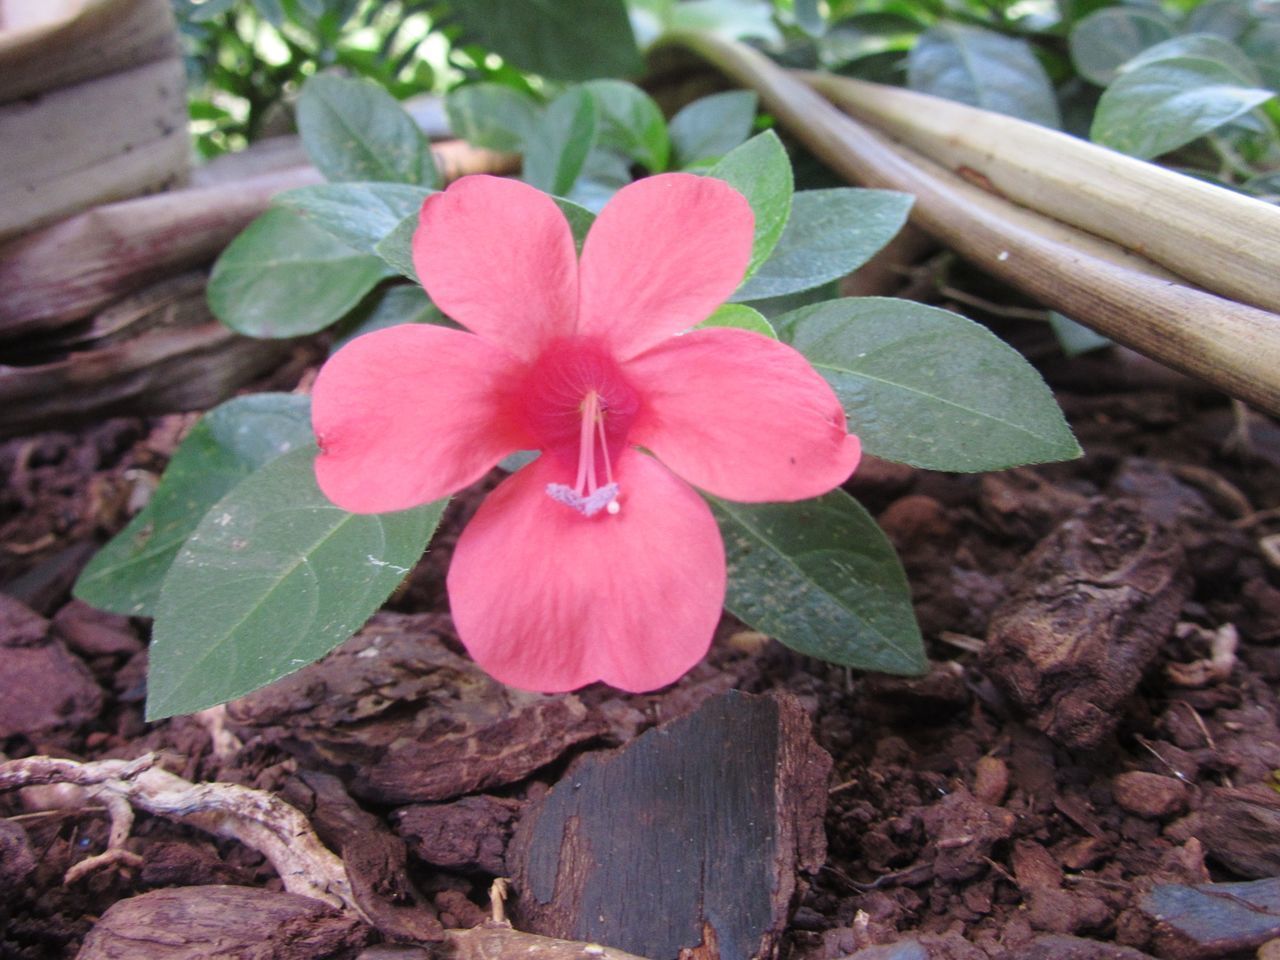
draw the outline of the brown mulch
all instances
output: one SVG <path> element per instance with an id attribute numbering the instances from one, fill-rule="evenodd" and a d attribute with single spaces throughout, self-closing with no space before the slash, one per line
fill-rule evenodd
<path id="1" fill-rule="evenodd" d="M 139 816 L 127 848 L 134 856 L 66 882 L 67 870 L 106 847 L 109 821 L 101 806 L 12 791 L 0 800 L 0 958 L 73 958 L 112 904 L 183 918 L 191 906 L 172 891 L 204 885 L 223 911 L 259 912 L 279 944 L 245 921 L 241 945 L 193 956 L 420 956 L 375 945 L 381 940 L 428 941 L 440 927 L 475 927 L 487 916 L 491 878 L 507 874 L 522 815 L 593 754 L 635 743 L 642 732 L 686 716 L 728 689 L 793 695 L 834 764 L 825 812 L 826 862 L 800 879 L 777 951 L 796 960 L 958 960 L 1046 958 L 1069 960 L 1253 956 L 1260 942 L 1189 943 L 1171 936 L 1147 898 L 1156 885 L 1266 879 L 1280 874 L 1280 732 L 1274 683 L 1280 675 L 1280 427 L 1254 415 L 1244 438 L 1226 401 L 1173 386 L 1125 387 L 1121 356 L 1087 361 L 1101 389 L 1080 383 L 1079 369 L 1049 370 L 1087 455 L 1078 461 L 980 476 L 941 475 L 871 461 L 850 484 L 903 553 L 933 669 L 914 680 L 857 674 L 798 656 L 726 619 L 711 658 L 669 690 L 637 698 L 594 687 L 567 697 L 539 698 L 504 690 L 469 667 L 443 611 L 443 576 L 451 543 L 474 497 L 456 506 L 432 552 L 372 628 L 313 671 L 230 706 L 226 731 L 192 718 L 143 723 L 146 623 L 99 613 L 69 598 L 69 585 L 90 554 L 141 504 L 191 417 L 115 420 L 75 433 L 49 433 L 0 444 L 0 664 L 0 748 L 9 759 L 41 754 L 89 761 L 161 751 L 167 769 L 195 782 L 226 781 L 272 790 L 306 813 L 324 842 L 343 856 L 369 907 L 363 923 L 287 894 L 263 857 L 239 844 L 154 816 Z M 129 921 L 123 909 L 95 935 L 97 957 Z"/>

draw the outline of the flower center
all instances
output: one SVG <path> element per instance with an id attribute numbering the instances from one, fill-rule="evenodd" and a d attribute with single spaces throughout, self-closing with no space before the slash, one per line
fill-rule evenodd
<path id="1" fill-rule="evenodd" d="M 613 515 L 620 511 L 619 490 L 611 464 L 626 446 L 626 436 L 639 408 L 639 397 L 611 356 L 592 341 L 574 337 L 551 344 L 533 364 L 519 394 L 525 422 L 547 455 L 554 457 L 564 466 L 566 482 L 547 484 L 546 493 L 553 500 L 591 518 L 602 511 Z"/>

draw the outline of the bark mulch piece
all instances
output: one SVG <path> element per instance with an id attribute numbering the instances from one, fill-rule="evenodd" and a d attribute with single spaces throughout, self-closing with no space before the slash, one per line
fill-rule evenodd
<path id="1" fill-rule="evenodd" d="M 120 901 L 106 911 L 87 938 L 76 960 L 255 960 L 352 960 L 371 937 L 371 930 L 360 921 L 311 898 L 247 887 L 209 885 L 161 889 Z"/>
<path id="2" fill-rule="evenodd" d="M 0 674 L 0 738 L 21 734 L 36 735 L 59 728 L 75 728 L 89 723 L 98 717 L 103 705 L 103 692 L 83 662 L 68 651 L 63 642 L 49 633 L 49 622 L 15 599 L 0 593 L 0 657 L 4 661 Z"/>
<path id="3" fill-rule="evenodd" d="M 607 943 L 645 956 L 707 960 L 773 956 L 797 889 L 797 869 L 813 873 L 825 860 L 825 841 L 817 819 L 825 805 L 831 759 L 811 740 L 809 717 L 790 696 L 764 697 L 730 693 L 706 702 L 696 713 L 646 733 L 616 753 L 588 755 L 574 765 L 551 791 L 523 814 L 507 857 L 515 877 L 517 920 L 521 926 L 543 935 Z"/>
<path id="4" fill-rule="evenodd" d="M 442 800 L 520 780 L 564 754 L 571 746 L 604 733 L 604 725 L 575 695 L 543 696 L 503 687 L 450 647 L 458 644 L 448 617 L 440 614 L 409 615 L 382 613 L 362 631 L 323 660 L 228 706 L 228 714 L 244 736 L 259 736 L 312 764 L 345 776 L 354 796 L 389 805 Z"/>
<path id="5" fill-rule="evenodd" d="M 1094 749 L 1117 727 L 1123 703 L 1129 699 L 1164 641 L 1169 637 L 1191 588 L 1180 541 L 1131 502 L 1098 500 L 1083 508 L 1044 539 L 1017 572 L 1009 599 L 994 613 L 988 630 L 985 663 L 990 675 L 1039 728 L 1060 744 L 1075 749 Z"/>

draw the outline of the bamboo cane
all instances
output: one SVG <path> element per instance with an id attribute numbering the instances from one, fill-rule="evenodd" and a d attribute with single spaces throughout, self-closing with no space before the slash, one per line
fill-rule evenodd
<path id="1" fill-rule="evenodd" d="M 1136 257 L 1093 236 L 981 190 L 905 147 L 895 146 L 840 111 L 798 79 L 748 47 L 699 31 L 671 33 L 663 42 L 692 50 L 741 84 L 756 89 L 766 107 L 822 160 L 854 182 L 912 193 L 918 198 L 911 218 L 927 232 L 980 267 L 1052 307 L 1114 339 L 1272 413 L 1280 415 L 1280 316 L 1181 284 Z"/>
<path id="2" fill-rule="evenodd" d="M 823 73 L 801 73 L 803 79 L 847 113 L 875 127 L 954 172 L 974 174 L 999 195 L 1129 248 L 1211 291 L 1275 312 L 1280 311 L 1280 208 L 1039 125 L 918 92 Z"/>

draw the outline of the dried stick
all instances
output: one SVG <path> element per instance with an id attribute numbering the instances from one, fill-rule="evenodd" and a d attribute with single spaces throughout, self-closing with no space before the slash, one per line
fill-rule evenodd
<path id="1" fill-rule="evenodd" d="M 1280 316 L 1171 281 L 1163 271 L 1096 237 L 992 195 L 848 117 L 800 81 L 749 47 L 691 30 L 670 34 L 664 42 L 691 49 L 740 83 L 756 89 L 765 105 L 823 161 L 855 182 L 913 193 L 917 199 L 912 218 L 920 227 L 980 267 L 1059 311 L 1161 362 L 1199 378 L 1270 413 L 1280 413 Z"/>
<path id="2" fill-rule="evenodd" d="M 998 195 L 1138 252 L 1208 290 L 1273 312 L 1280 311 L 1280 208 L 1036 124 L 921 93 L 817 72 L 798 75 L 848 114 L 876 128 L 954 172 L 973 177 Z"/>
<path id="3" fill-rule="evenodd" d="M 154 753 L 132 761 L 108 760 L 82 762 L 38 756 L 0 763 L 0 791 L 46 784 L 71 784 L 86 789 L 86 796 L 101 799 L 111 812 L 113 802 L 125 801 L 135 809 L 187 823 L 214 835 L 237 840 L 264 855 L 276 870 L 288 892 L 310 897 L 363 916 L 352 895 L 346 870 L 340 858 L 323 846 L 300 811 L 269 793 L 229 783 L 193 784 L 159 767 Z M 117 829 L 122 822 L 126 836 L 130 822 L 114 816 L 111 840 L 117 850 L 124 840 Z"/>
<path id="4" fill-rule="evenodd" d="M 254 176 L 104 205 L 0 245 L 0 340 L 45 334 L 78 320 L 148 282 L 212 260 L 248 223 L 265 210 L 272 197 L 283 190 L 323 182 L 323 177 L 312 166 L 295 166 Z M 518 167 L 518 157 L 470 147 L 462 141 L 447 141 L 431 147 L 446 182 L 470 173 L 509 173 Z"/>

